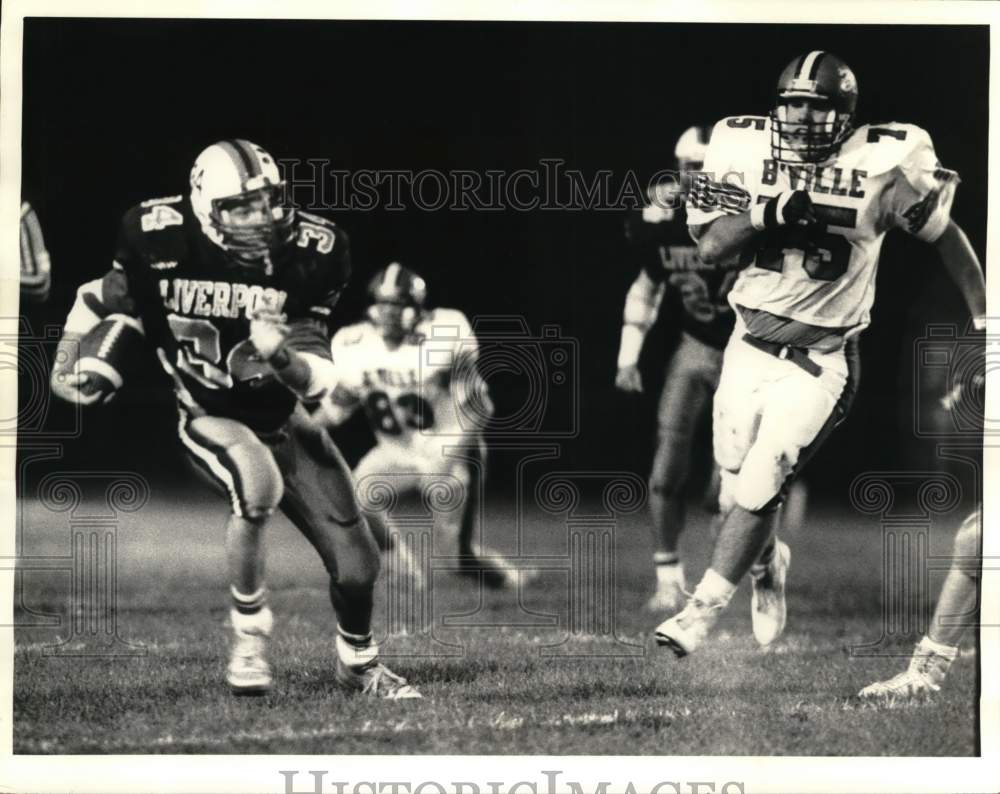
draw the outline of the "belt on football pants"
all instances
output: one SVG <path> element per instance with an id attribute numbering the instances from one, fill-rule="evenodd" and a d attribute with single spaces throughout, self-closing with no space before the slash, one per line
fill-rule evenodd
<path id="1" fill-rule="evenodd" d="M 744 342 L 756 348 L 777 358 L 790 361 L 814 377 L 820 377 L 823 368 L 809 357 L 806 349 L 764 340 L 745 332 L 742 338 Z"/>

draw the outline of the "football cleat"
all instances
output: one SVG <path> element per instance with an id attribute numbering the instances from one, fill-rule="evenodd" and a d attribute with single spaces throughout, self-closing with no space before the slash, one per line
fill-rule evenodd
<path id="1" fill-rule="evenodd" d="M 489 549 L 483 549 L 479 554 L 464 554 L 458 558 L 459 566 L 455 573 L 459 576 L 482 580 L 488 589 L 499 590 L 513 587 L 518 580 L 518 571 L 510 567 L 503 556 Z M 532 571 L 520 571 L 520 582 L 525 583 L 534 578 Z"/>
<path id="2" fill-rule="evenodd" d="M 787 608 L 785 594 L 785 586 L 790 559 L 790 550 L 787 544 L 778 539 L 771 560 L 763 571 L 752 575 L 751 617 L 754 636 L 760 645 L 767 646 L 776 640 L 784 631 L 787 615 Z"/>
<path id="3" fill-rule="evenodd" d="M 680 563 L 674 564 L 657 566 L 657 585 L 656 590 L 646 603 L 646 609 L 650 611 L 674 613 L 682 609 L 688 596 L 685 590 L 685 583 L 683 567 Z"/>
<path id="4" fill-rule="evenodd" d="M 267 636 L 263 634 L 252 633 L 236 630 L 227 671 L 227 681 L 234 695 L 250 695 L 263 694 L 271 689 L 273 678 L 271 668 L 266 658 Z"/>
<path id="5" fill-rule="evenodd" d="M 859 699 L 871 701 L 900 701 L 924 699 L 938 692 L 946 677 L 952 660 L 942 655 L 926 649 L 918 645 L 906 670 L 887 680 L 873 683 L 863 688 L 858 694 Z"/>
<path id="6" fill-rule="evenodd" d="M 338 657 L 336 661 L 336 681 L 344 690 L 387 700 L 420 699 L 422 695 L 402 677 L 392 672 L 376 658 L 359 667 L 348 666 Z"/>
<path id="7" fill-rule="evenodd" d="M 697 649 L 703 642 L 717 621 L 724 605 L 723 603 L 707 603 L 695 597 L 691 597 L 682 611 L 659 625 L 655 631 L 655 639 L 658 645 L 670 648 L 678 658 L 684 657 Z"/>

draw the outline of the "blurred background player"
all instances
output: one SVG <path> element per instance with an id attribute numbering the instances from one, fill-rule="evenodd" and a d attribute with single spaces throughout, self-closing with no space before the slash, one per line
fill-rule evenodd
<path id="1" fill-rule="evenodd" d="M 939 690 L 946 678 L 951 665 L 958 656 L 960 641 L 967 628 L 977 625 L 980 606 L 978 586 L 981 566 L 982 530 L 982 510 L 981 505 L 963 521 L 953 543 L 953 560 L 945 580 L 926 635 L 917 644 L 906 670 L 887 680 L 872 683 L 861 690 L 858 695 L 863 700 L 887 702 L 926 698 Z"/>
<path id="2" fill-rule="evenodd" d="M 982 268 L 965 234 L 949 216 L 958 175 L 940 166 L 928 133 L 912 124 L 854 125 L 858 91 L 854 74 L 844 61 L 825 51 L 812 51 L 795 58 L 779 75 L 775 106 L 768 117 L 731 117 L 716 124 L 704 169 L 689 196 L 688 220 L 703 262 L 741 269 L 728 299 L 737 311 L 736 326 L 728 344 L 713 410 L 713 444 L 721 475 L 721 500 L 727 512 L 713 549 L 711 564 L 682 611 L 658 625 L 655 639 L 682 657 L 700 647 L 747 572 L 753 576 L 752 615 L 754 635 L 762 646 L 780 637 L 786 622 L 785 584 L 791 551 L 775 534 L 776 513 L 793 478 L 847 412 L 858 383 L 857 335 L 869 324 L 879 252 L 886 231 L 898 227 L 935 247 L 948 274 L 957 285 L 977 326 L 985 325 L 985 287 Z"/>
<path id="3" fill-rule="evenodd" d="M 459 509 L 444 511 L 435 532 L 441 542 L 434 547 L 458 554 L 459 573 L 479 578 L 492 588 L 502 588 L 512 581 L 501 556 L 477 547 L 475 536 L 486 462 L 486 449 L 480 430 L 493 412 L 485 383 L 477 372 L 477 341 L 463 312 L 446 308 L 425 309 L 427 287 L 423 278 L 395 261 L 375 275 L 369 286 L 370 306 L 366 320 L 337 330 L 331 344 L 336 379 L 324 403 L 326 419 L 334 427 L 344 422 L 359 406 L 364 409 L 377 442 L 353 471 L 360 493 L 365 491 L 366 478 L 388 475 L 386 480 L 402 492 L 417 493 L 435 480 L 457 483 L 465 499 Z M 383 549 L 392 548 L 392 535 L 380 512 L 370 511 L 366 514 Z M 400 550 L 402 563 L 417 577 L 428 561 L 411 559 L 404 548 Z"/>
<path id="4" fill-rule="evenodd" d="M 103 278 L 82 285 L 66 322 L 51 381 L 53 393 L 79 405 L 102 395 L 88 391 L 88 375 L 75 371 L 80 339 L 110 313 L 131 314 L 173 381 L 179 414 L 178 433 L 191 462 L 229 497 L 231 512 L 225 533 L 233 638 L 226 680 L 235 694 L 258 694 L 272 687 L 272 671 L 266 655 L 273 621 L 264 580 L 263 532 L 273 511 L 280 507 L 317 550 L 330 577 L 329 594 L 336 617 L 334 679 L 342 688 L 388 699 L 420 697 L 416 690 L 381 664 L 371 631 L 374 586 L 381 566 L 377 545 L 357 505 L 349 470 L 326 433 L 311 422 L 302 403 L 319 401 L 330 362 L 328 320 L 350 274 L 349 242 L 344 232 L 328 220 L 289 208 L 276 162 L 262 147 L 238 138 L 212 144 L 198 155 L 190 174 L 190 194 L 146 200 L 125 212 L 112 268 Z"/>
<path id="5" fill-rule="evenodd" d="M 40 223 L 37 214 L 29 202 L 23 201 L 21 206 L 20 225 L 20 295 L 23 302 L 30 304 L 44 304 L 48 299 L 51 288 L 51 266 L 49 254 L 45 244 Z"/>
<path id="6" fill-rule="evenodd" d="M 646 608 L 657 611 L 678 610 L 685 601 L 686 582 L 678 545 L 685 522 L 685 487 L 693 461 L 694 441 L 700 426 L 709 421 L 711 400 L 717 386 L 722 364 L 722 352 L 733 327 L 734 315 L 725 298 L 737 274 L 703 266 L 688 232 L 685 199 L 694 173 L 701 171 L 710 136 L 710 128 L 698 126 L 687 129 L 677 141 L 675 152 L 677 172 L 652 186 L 649 206 L 629 214 L 626 220 L 626 236 L 633 261 L 639 272 L 626 296 L 615 386 L 626 392 L 642 392 L 644 387 L 639 362 L 642 347 L 669 290 L 677 301 L 667 303 L 679 311 L 680 340 L 669 362 L 658 405 L 658 438 L 649 481 L 649 501 L 655 548 L 656 589 Z M 713 472 L 710 484 L 710 502 L 717 505 L 717 478 Z"/>

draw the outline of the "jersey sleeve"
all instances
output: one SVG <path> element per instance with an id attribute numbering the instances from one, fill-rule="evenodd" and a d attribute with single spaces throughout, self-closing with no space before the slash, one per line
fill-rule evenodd
<path id="1" fill-rule="evenodd" d="M 437 308 L 431 313 L 428 323 L 428 336 L 422 344 L 427 363 L 433 366 L 439 366 L 446 362 L 456 362 L 459 357 L 474 359 L 478 357 L 478 342 L 467 318 L 464 313 L 457 309 Z"/>
<path id="2" fill-rule="evenodd" d="M 324 271 L 321 289 L 315 299 L 307 304 L 302 316 L 291 318 L 289 322 L 290 332 L 287 340 L 288 346 L 299 352 L 308 353 L 329 359 L 331 350 L 330 341 L 330 325 L 334 309 L 350 278 L 351 272 L 349 237 L 338 227 L 324 221 L 324 228 L 334 235 L 332 248 L 322 261 Z"/>
<path id="3" fill-rule="evenodd" d="M 746 170 L 738 163 L 740 150 L 738 135 L 747 133 L 743 127 L 735 127 L 729 123 L 731 119 L 724 119 L 715 125 L 702 170 L 694 179 L 687 201 L 687 222 L 690 227 L 702 226 L 725 215 L 737 214 L 747 211 L 751 204 L 751 195 L 742 182 L 741 177 Z"/>
<path id="4" fill-rule="evenodd" d="M 956 187 L 960 180 L 956 172 L 941 167 L 928 134 L 922 129 L 910 127 L 908 131 L 914 138 L 913 144 L 896 167 L 897 172 L 892 189 L 884 193 L 886 204 L 884 210 L 889 220 L 889 225 L 899 228 L 926 242 L 933 242 L 938 239 L 948 225 Z"/>

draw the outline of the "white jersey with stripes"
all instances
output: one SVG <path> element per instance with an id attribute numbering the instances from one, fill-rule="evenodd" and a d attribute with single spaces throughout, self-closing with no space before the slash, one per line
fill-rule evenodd
<path id="1" fill-rule="evenodd" d="M 886 231 L 896 227 L 932 243 L 947 226 L 958 174 L 940 167 L 929 134 L 915 125 L 895 123 L 862 126 L 852 132 L 833 160 L 822 164 L 782 164 L 773 160 L 771 120 L 765 117 L 731 117 L 716 123 L 701 176 L 689 197 L 688 226 L 701 227 L 726 214 L 746 213 L 752 206 L 788 190 L 808 190 L 822 227 L 807 233 L 793 227 L 761 235 L 741 253 L 739 265 L 744 266 L 728 298 L 732 306 L 763 310 L 781 317 L 821 327 L 856 332 L 869 324 L 879 253 Z"/>

